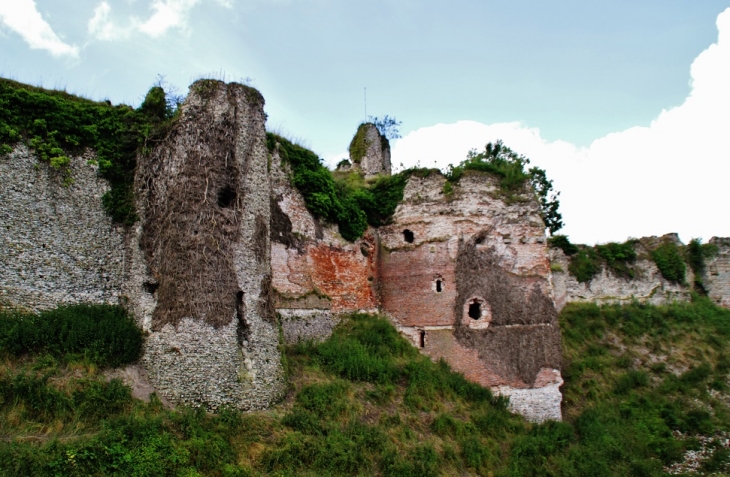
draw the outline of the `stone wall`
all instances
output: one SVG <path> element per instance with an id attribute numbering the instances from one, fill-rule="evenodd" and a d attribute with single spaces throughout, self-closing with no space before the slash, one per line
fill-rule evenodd
<path id="1" fill-rule="evenodd" d="M 635 301 L 657 305 L 679 301 L 689 301 L 691 297 L 691 290 L 688 285 L 671 282 L 665 279 L 654 262 L 650 259 L 649 250 L 652 244 L 658 244 L 661 239 L 675 239 L 676 235 L 642 238 L 634 247 L 637 253 L 637 259 L 633 266 L 635 277 L 630 279 L 617 276 L 604 266 L 597 275 L 588 282 L 580 283 L 569 271 L 570 259 L 558 248 L 550 248 L 550 258 L 552 265 L 552 277 L 556 307 L 560 311 L 568 302 L 588 302 L 600 304 L 618 303 L 625 304 Z M 687 283 L 693 283 L 692 270 L 687 266 Z"/>
<path id="2" fill-rule="evenodd" d="M 375 286 L 377 281 L 377 240 L 375 232 L 371 230 L 355 243 L 346 242 L 332 225 L 321 225 L 307 209 L 300 193 L 292 187 L 288 175 L 288 166 L 282 162 L 276 151 L 271 157 L 272 216 L 271 243 L 273 287 L 276 293 L 276 309 L 280 316 L 285 340 L 290 343 L 300 340 L 316 340 L 326 338 L 338 322 L 338 314 L 359 311 L 376 312 L 378 308 Z"/>
<path id="3" fill-rule="evenodd" d="M 141 224 L 136 245 L 142 250 L 134 255 L 144 258 L 147 276 L 135 298 L 150 294 L 154 300 L 143 360 L 153 384 L 162 395 L 173 403 L 205 406 L 213 410 L 222 405 L 230 405 L 243 409 L 262 409 L 280 398 L 285 390 L 284 375 L 280 360 L 279 333 L 273 306 L 270 260 L 270 192 L 264 124 L 263 99 L 256 90 L 239 84 L 204 80 L 192 84 L 179 118 L 165 140 L 147 156 L 139 157 L 135 181 L 136 197 Z M 133 305 L 140 309 L 148 308 L 149 300 L 144 302 Z M 145 267 L 138 264 L 136 270 L 141 272 Z"/>
<path id="4" fill-rule="evenodd" d="M 661 237 L 652 236 L 638 239 L 634 246 L 638 258 L 632 266 L 635 274 L 633 278 L 619 277 L 605 267 L 590 281 L 581 284 L 569 271 L 570 259 L 560 249 L 551 248 L 549 252 L 556 307 L 560 311 L 568 302 L 587 302 L 601 304 L 617 303 L 624 304 L 634 301 L 658 305 L 676 302 L 686 302 L 692 299 L 692 287 L 695 277 L 688 263 L 686 267 L 685 283 L 677 283 L 666 280 L 650 256 L 650 251 L 664 241 L 672 241 L 681 246 L 677 234 L 667 234 Z M 714 237 L 708 242 L 718 247 L 717 255 L 706 260 L 706 270 L 702 280 L 708 297 L 721 306 L 730 309 L 730 238 Z"/>
<path id="5" fill-rule="evenodd" d="M 708 242 L 718 247 L 717 255 L 708 261 L 705 279 L 705 287 L 710 298 L 716 303 L 723 307 L 730 308 L 730 238 L 726 237 L 722 238 L 718 237 L 714 237 Z"/>
<path id="6" fill-rule="evenodd" d="M 0 155 L 0 176 L 2 180 L 0 191 L 0 305 L 36 311 L 55 307 L 60 304 L 89 303 L 117 303 L 122 289 L 124 270 L 124 228 L 114 226 L 102 208 L 101 197 L 109 188 L 107 182 L 97 176 L 97 168 L 89 163 L 95 156 L 91 153 L 70 159 L 70 181 L 66 181 L 62 173 L 41 162 L 24 146 L 18 145 L 11 154 Z"/>
<path id="7" fill-rule="evenodd" d="M 504 198 L 494 178 L 480 173 L 466 173 L 450 195 L 443 194 L 445 178 L 436 173 L 425 177 L 412 176 L 407 183 L 403 201 L 397 208 L 392 224 L 379 229 L 381 243 L 380 288 L 382 309 L 414 344 L 434 359 L 443 359 L 468 378 L 511 398 L 511 407 L 532 420 L 560 419 L 561 350 L 556 310 L 552 302 L 546 240 L 537 202 L 526 191 L 509 201 Z"/>
<path id="8" fill-rule="evenodd" d="M 366 179 L 380 174 L 391 175 L 391 166 L 390 145 L 388 139 L 383 136 L 374 124 L 370 123 L 365 123 L 360 125 L 354 139 L 350 147 L 350 160 L 353 169 L 359 169 L 364 175 Z M 364 154 L 361 158 L 353 156 L 353 145 L 357 140 L 362 141 L 365 147 Z"/>

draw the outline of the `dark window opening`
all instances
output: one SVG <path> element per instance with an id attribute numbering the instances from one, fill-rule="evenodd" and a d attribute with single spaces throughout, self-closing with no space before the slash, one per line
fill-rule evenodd
<path id="1" fill-rule="evenodd" d="M 222 208 L 231 208 L 236 200 L 236 193 L 234 189 L 229 186 L 225 186 L 225 187 L 219 190 L 217 200 L 218 206 Z"/>
<path id="2" fill-rule="evenodd" d="M 424 348 L 425 346 L 425 331 L 420 331 L 419 338 L 419 344 L 420 348 Z"/>
<path id="3" fill-rule="evenodd" d="M 436 280 L 436 292 L 440 293 L 441 291 L 442 293 L 442 281 L 440 280 Z"/>
<path id="4" fill-rule="evenodd" d="M 411 231 L 407 229 L 403 231 L 404 240 L 408 243 L 413 243 L 414 241 L 414 233 Z"/>
<path id="5" fill-rule="evenodd" d="M 360 249 L 362 255 L 366 257 L 368 257 L 370 252 L 369 251 L 368 246 L 365 244 L 361 244 Z"/>
<path id="6" fill-rule="evenodd" d="M 475 242 L 477 246 L 478 245 L 481 245 L 484 241 L 484 237 L 481 237 L 477 238 Z"/>
<path id="7" fill-rule="evenodd" d="M 468 315 L 471 318 L 476 320 L 477 319 L 481 318 L 481 305 L 478 301 L 473 303 L 469 304 Z"/>
<path id="8" fill-rule="evenodd" d="M 155 293 L 159 287 L 159 283 L 145 282 L 144 281 L 143 286 L 144 288 L 147 293 L 151 294 L 151 295 Z"/>

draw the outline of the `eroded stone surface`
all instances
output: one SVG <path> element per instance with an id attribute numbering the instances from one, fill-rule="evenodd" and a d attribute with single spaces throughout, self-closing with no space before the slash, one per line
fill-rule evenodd
<path id="1" fill-rule="evenodd" d="M 282 396 L 285 387 L 271 285 L 269 229 L 270 219 L 270 195 L 264 125 L 263 100 L 258 92 L 243 85 L 204 80 L 193 84 L 178 119 L 166 140 L 147 157 L 140 157 L 136 178 L 137 200 L 142 225 L 139 240 L 148 276 L 144 283 L 149 283 L 154 299 L 143 361 L 152 382 L 162 395 L 175 404 L 201 405 L 213 410 L 227 404 L 243 409 L 263 409 Z M 143 310 L 145 323 L 151 303 L 146 299 L 134 305 L 136 311 Z"/>
<path id="2" fill-rule="evenodd" d="M 353 169 L 359 169 L 365 176 L 365 178 L 373 177 L 380 174 L 391 175 L 391 166 L 390 145 L 388 139 L 382 136 L 375 125 L 371 123 L 364 123 L 358 130 L 358 134 L 364 134 L 364 140 L 367 146 L 364 156 L 359 160 L 353 156 L 351 150 L 350 159 Z"/>
<path id="3" fill-rule="evenodd" d="M 124 228 L 114 226 L 102 207 L 101 198 L 109 189 L 108 183 L 97 175 L 97 167 L 88 163 L 95 158 L 92 153 L 70 158 L 70 183 L 66 184 L 63 174 L 42 162 L 23 145 L 18 145 L 11 154 L 0 155 L 0 225 L 0 304 L 35 311 L 56 307 L 61 304 L 89 303 L 110 304 L 117 303 L 121 292 L 124 273 Z"/>
<path id="4" fill-rule="evenodd" d="M 726 308 L 730 308 L 730 238 L 726 237 L 714 237 L 708 242 L 718 247 L 717 255 L 712 258 L 708 261 L 705 279 L 705 287 L 710 298 L 716 303 Z"/>
<path id="5" fill-rule="evenodd" d="M 559 368 L 561 364 L 559 331 L 556 311 L 552 300 L 545 232 L 537 203 L 527 191 L 506 201 L 494 179 L 480 173 L 467 173 L 450 195 L 443 194 L 445 178 L 438 174 L 410 178 L 406 186 L 403 202 L 398 206 L 391 225 L 379 228 L 381 247 L 379 282 L 382 309 L 414 344 L 434 359 L 443 359 L 469 379 L 501 393 L 514 396 L 513 409 L 536 421 L 560 418 Z M 538 378 L 544 369 L 554 370 L 558 378 L 549 382 Z M 537 401 L 543 402 L 531 413 L 524 410 Z"/>
<path id="6" fill-rule="evenodd" d="M 601 304 L 615 303 L 626 304 L 634 301 L 659 305 L 677 301 L 686 302 L 691 299 L 691 289 L 689 285 L 694 282 L 694 276 L 688 265 L 684 284 L 670 282 L 664 278 L 656 265 L 650 258 L 650 249 L 659 245 L 662 241 L 671 240 L 681 245 L 676 234 L 668 234 L 662 237 L 647 237 L 639 239 L 634 246 L 638 258 L 633 265 L 635 273 L 634 278 L 625 278 L 617 276 L 605 267 L 590 281 L 581 284 L 569 271 L 570 258 L 565 255 L 561 249 L 550 248 L 550 258 L 552 265 L 552 278 L 556 306 L 559 311 L 569 302 L 587 302 Z"/>
<path id="7" fill-rule="evenodd" d="M 288 178 L 288 166 L 282 163 L 276 151 L 271 158 L 272 216 L 271 241 L 272 284 L 277 296 L 276 303 L 286 341 L 315 340 L 327 338 L 338 321 L 335 314 L 359 311 L 375 312 L 379 308 L 376 292 L 377 274 L 377 234 L 371 230 L 355 243 L 346 242 L 332 225 L 323 225 L 313 218 L 299 192 L 293 188 Z"/>

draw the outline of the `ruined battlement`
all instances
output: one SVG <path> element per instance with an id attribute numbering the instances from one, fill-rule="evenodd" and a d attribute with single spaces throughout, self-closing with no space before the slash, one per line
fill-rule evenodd
<path id="1" fill-rule="evenodd" d="M 434 360 L 443 359 L 471 380 L 509 397 L 512 409 L 535 421 L 560 418 L 561 350 L 557 311 L 567 301 L 620 301 L 645 296 L 667 300 L 687 298 L 689 291 L 680 284 L 663 283 L 649 264 L 632 282 L 603 272 L 586 285 L 570 278 L 568 258 L 548 245 L 539 204 L 529 187 L 506 194 L 494 176 L 469 169 L 454 183 L 436 171 L 418 170 L 402 180 L 403 196 L 391 218 L 348 242 L 336 227 L 311 213 L 301 192 L 293 184 L 292 171 L 277 144 L 267 144 L 263 98 L 254 88 L 204 79 L 194 83 L 167 135 L 139 153 L 134 178 L 133 208 L 138 220 L 132 225 L 114 224 L 101 205 L 110 185 L 99 176 L 93 149 L 69 158 L 67 168 L 60 172 L 21 144 L 0 157 L 0 220 L 0 305 L 36 311 L 70 303 L 123 303 L 148 333 L 142 363 L 158 393 L 173 404 L 201 405 L 213 410 L 227 404 L 242 409 L 262 409 L 277 401 L 286 390 L 279 341 L 317 340 L 328 336 L 344 312 L 379 312 L 387 316 L 405 337 Z M 361 125 L 350 147 L 351 171 L 373 181 L 390 174 L 390 147 L 373 124 Z M 719 252 L 708 264 L 705 282 L 710 298 L 730 307 L 730 241 L 713 238 Z"/>

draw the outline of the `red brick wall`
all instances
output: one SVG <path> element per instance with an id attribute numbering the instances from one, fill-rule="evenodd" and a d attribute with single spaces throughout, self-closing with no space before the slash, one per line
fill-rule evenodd
<path id="1" fill-rule="evenodd" d="M 380 266 L 381 281 L 380 285 L 382 310 L 395 317 L 402 326 L 429 326 L 452 325 L 454 321 L 453 311 L 456 289 L 454 285 L 454 262 L 449 255 L 446 242 L 423 244 L 415 248 L 400 249 L 392 251 L 382 250 Z M 439 276 L 442 280 L 442 292 L 435 291 L 434 280 Z"/>

